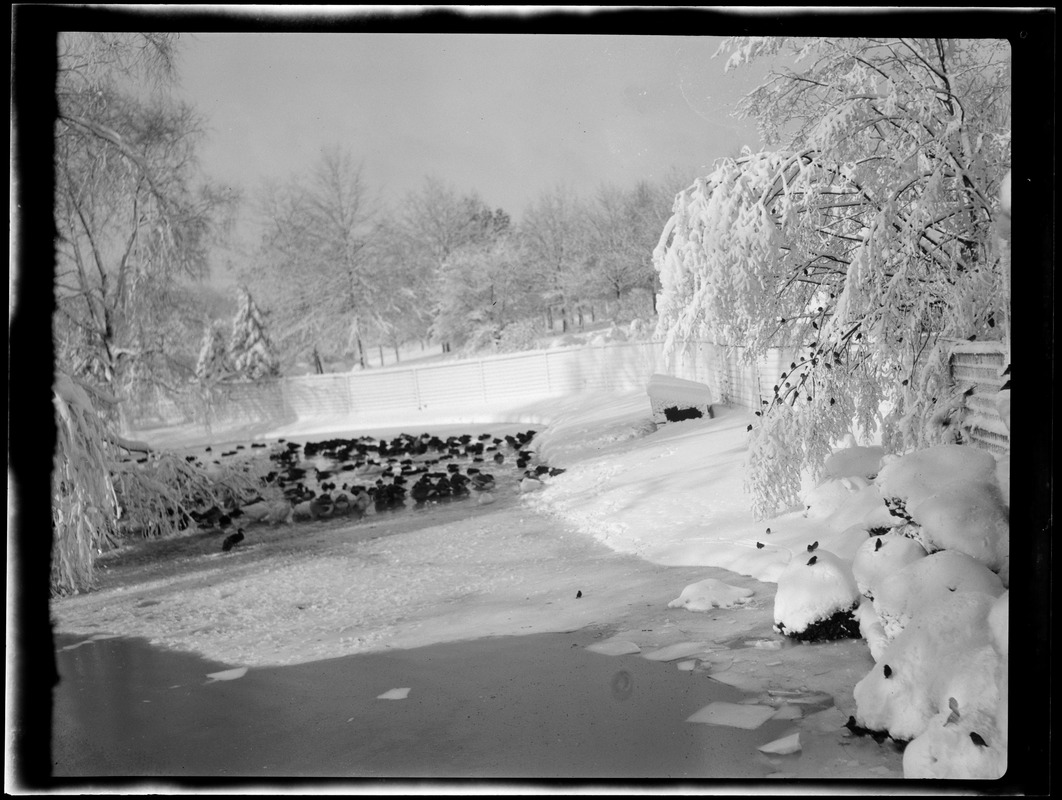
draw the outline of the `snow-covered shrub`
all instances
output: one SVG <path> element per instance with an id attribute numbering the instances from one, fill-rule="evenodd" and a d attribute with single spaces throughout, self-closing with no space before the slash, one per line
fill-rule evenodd
<path id="1" fill-rule="evenodd" d="M 876 481 L 883 498 L 900 500 L 909 512 L 922 501 L 954 482 L 993 481 L 996 469 L 995 459 L 990 453 L 967 446 L 955 445 L 940 445 L 899 456 L 886 456 Z"/>
<path id="2" fill-rule="evenodd" d="M 1009 565 L 1009 527 L 1008 512 L 997 484 L 993 482 L 959 482 L 950 484 L 935 494 L 917 504 L 908 508 L 921 527 L 931 549 L 952 550 L 964 553 L 998 573 Z"/>
<path id="3" fill-rule="evenodd" d="M 519 352 L 536 349 L 537 345 L 537 339 L 541 334 L 539 327 L 533 320 L 521 320 L 508 324 L 503 328 L 497 341 L 497 351 L 502 352 Z"/>
<path id="4" fill-rule="evenodd" d="M 849 498 L 852 494 L 868 486 L 869 482 L 864 478 L 858 476 L 827 478 L 811 490 L 804 492 L 801 499 L 805 506 L 805 517 L 817 519 L 823 519 L 835 513 Z"/>
<path id="5" fill-rule="evenodd" d="M 884 454 L 884 449 L 879 446 L 866 447 L 853 445 L 835 451 L 826 460 L 824 466 L 825 473 L 828 477 L 836 479 L 855 476 L 869 480 L 873 480 L 879 471 Z"/>
<path id="6" fill-rule="evenodd" d="M 980 591 L 950 593 L 920 607 L 905 629 L 889 644 L 873 668 L 853 689 L 857 707 L 856 722 L 867 729 L 886 732 L 895 739 L 911 740 L 925 731 L 931 719 L 949 706 L 948 698 L 955 696 L 959 703 L 972 707 L 978 704 L 994 709 L 999 698 L 993 686 L 994 665 L 985 663 L 991 652 L 987 618 L 996 598 Z"/>
<path id="7" fill-rule="evenodd" d="M 870 537 L 858 548 L 852 563 L 852 570 L 858 589 L 865 597 L 873 599 L 875 586 L 886 577 L 899 571 L 909 564 L 927 556 L 926 550 L 914 539 L 890 532 L 880 536 Z"/>
<path id="8" fill-rule="evenodd" d="M 967 555 L 956 551 L 940 551 L 911 562 L 897 571 L 884 576 L 875 583 L 873 603 L 888 637 L 894 640 L 920 610 L 930 606 L 951 594 L 982 593 L 994 598 L 1000 596 L 1005 590 L 1000 578 L 981 563 Z"/>
<path id="9" fill-rule="evenodd" d="M 273 344 L 267 333 L 264 317 L 247 289 L 241 288 L 239 292 L 240 296 L 240 304 L 232 325 L 232 333 L 229 348 L 229 357 L 235 370 L 251 380 L 257 380 L 267 377 L 279 376 L 279 361 L 275 353 Z"/>
<path id="10" fill-rule="evenodd" d="M 860 603 L 860 595 L 848 564 L 830 552 L 817 549 L 813 552 L 796 554 L 778 577 L 774 608 L 774 629 L 784 635 L 806 641 L 835 638 L 858 638 L 860 629 L 852 612 Z"/>

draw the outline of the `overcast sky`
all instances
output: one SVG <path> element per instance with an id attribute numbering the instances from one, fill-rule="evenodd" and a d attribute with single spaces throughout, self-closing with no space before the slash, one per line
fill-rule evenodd
<path id="1" fill-rule="evenodd" d="M 715 37 L 539 35 L 501 34 L 201 33 L 182 36 L 181 93 L 206 118 L 208 130 L 201 152 L 204 169 L 214 179 L 234 183 L 252 196 L 265 178 L 285 179 L 313 167 L 323 148 L 338 144 L 363 163 L 365 181 L 393 203 L 421 185 L 427 176 L 436 176 L 461 191 L 476 191 L 490 206 L 503 208 L 516 219 L 544 191 L 564 182 L 585 198 L 606 182 L 629 187 L 641 178 L 657 179 L 674 167 L 694 177 L 719 157 L 735 153 L 742 145 L 761 147 L 754 125 L 730 117 L 734 104 L 753 84 L 754 72 L 723 73 L 723 58 L 711 58 L 721 40 Z"/>

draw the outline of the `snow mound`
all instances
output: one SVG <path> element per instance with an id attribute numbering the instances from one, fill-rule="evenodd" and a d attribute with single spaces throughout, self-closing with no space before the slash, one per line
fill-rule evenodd
<path id="1" fill-rule="evenodd" d="M 1005 591 L 1000 578 L 979 562 L 967 555 L 956 551 L 940 551 L 909 563 L 898 571 L 886 576 L 875 585 L 873 604 L 889 639 L 895 639 L 921 609 L 927 608 L 951 594 L 980 593 L 996 598 Z"/>
<path id="2" fill-rule="evenodd" d="M 999 488 L 994 482 L 953 483 L 920 503 L 907 508 L 920 526 L 931 549 L 942 550 L 953 550 L 964 553 L 997 573 L 1009 564 L 1009 515 Z"/>
<path id="3" fill-rule="evenodd" d="M 1004 503 L 1009 509 L 1010 501 L 1009 491 L 1010 487 L 1010 457 L 1008 453 L 997 457 L 995 475 L 996 482 L 1000 490 L 1001 496 Z"/>
<path id="4" fill-rule="evenodd" d="M 774 611 L 775 629 L 787 636 L 798 636 L 807 632 L 810 626 L 850 614 L 860 601 L 860 595 L 848 564 L 831 552 L 816 549 L 813 553 L 801 553 L 794 557 L 778 577 Z"/>
<path id="5" fill-rule="evenodd" d="M 996 469 L 996 459 L 988 452 L 961 445 L 940 445 L 900 456 L 885 456 L 876 481 L 883 498 L 898 498 L 910 509 L 955 481 L 976 482 L 994 480 Z"/>
<path id="6" fill-rule="evenodd" d="M 879 446 L 864 447 L 858 446 L 852 446 L 836 451 L 826 459 L 824 467 L 827 475 L 831 478 L 859 477 L 869 480 L 873 479 L 879 471 L 884 454 L 884 449 Z"/>
<path id="7" fill-rule="evenodd" d="M 853 575 L 860 593 L 869 598 L 874 598 L 874 586 L 886 577 L 901 570 L 905 566 L 927 556 L 926 550 L 915 540 L 892 532 L 883 535 L 870 537 L 860 545 L 853 559 L 852 566 Z"/>
<path id="8" fill-rule="evenodd" d="M 668 608 L 685 608 L 691 611 L 706 611 L 716 607 L 721 608 L 729 608 L 746 603 L 754 593 L 751 589 L 732 586 L 714 578 L 711 578 L 686 586 L 678 598 L 668 603 Z"/>
<path id="9" fill-rule="evenodd" d="M 851 495 L 868 486 L 869 482 L 864 478 L 855 476 L 851 477 L 828 478 L 809 491 L 805 492 L 801 499 L 805 506 L 805 517 L 817 519 L 824 519 L 830 516 L 840 509 L 849 499 Z"/>
<path id="10" fill-rule="evenodd" d="M 875 666 L 854 688 L 858 724 L 871 730 L 884 731 L 896 739 L 911 740 L 923 733 L 934 716 L 949 705 L 948 697 L 955 697 L 961 708 L 994 708 L 998 699 L 993 659 L 986 619 L 996 598 L 981 592 L 959 592 L 939 598 L 935 603 L 923 605 L 910 623 L 888 646 Z"/>

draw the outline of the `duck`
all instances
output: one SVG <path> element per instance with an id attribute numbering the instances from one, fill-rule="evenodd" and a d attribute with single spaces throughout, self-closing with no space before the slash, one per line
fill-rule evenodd
<path id="1" fill-rule="evenodd" d="M 336 495 L 333 502 L 333 514 L 336 515 L 344 516 L 350 513 L 352 509 L 352 505 L 350 499 L 346 494 L 341 492 Z"/>
<path id="2" fill-rule="evenodd" d="M 222 544 L 222 548 L 223 552 L 227 552 L 244 540 L 244 533 L 242 528 L 239 528 L 236 533 L 231 534 L 225 538 Z"/>

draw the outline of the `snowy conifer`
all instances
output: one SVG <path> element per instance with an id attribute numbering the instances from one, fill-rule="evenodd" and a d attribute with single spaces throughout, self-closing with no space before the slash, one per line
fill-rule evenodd
<path id="1" fill-rule="evenodd" d="M 202 384 L 213 382 L 233 372 L 229 359 L 223 326 L 219 321 L 213 321 L 206 327 L 200 352 L 195 370 L 196 376 Z"/>
<path id="2" fill-rule="evenodd" d="M 232 336 L 229 347 L 229 356 L 235 371 L 252 380 L 256 380 L 279 375 L 279 362 L 275 354 L 272 342 L 266 332 L 264 317 L 247 289 L 243 288 L 240 291 L 240 302 L 239 309 L 234 319 Z"/>

